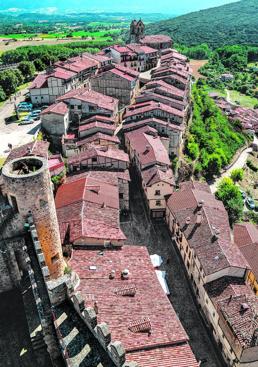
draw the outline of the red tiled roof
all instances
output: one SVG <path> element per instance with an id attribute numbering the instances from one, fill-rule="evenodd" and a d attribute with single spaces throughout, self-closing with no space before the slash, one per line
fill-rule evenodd
<path id="1" fill-rule="evenodd" d="M 236 337 L 241 346 L 245 349 L 253 346 L 253 338 L 258 326 L 258 322 L 256 316 L 258 313 L 258 300 L 253 293 L 249 286 L 244 283 L 245 280 L 234 277 L 224 277 L 204 285 L 207 291 L 207 292 L 218 311 L 220 311 L 227 324 L 230 328 L 230 332 Z M 245 309 L 242 309 L 244 305 Z"/>
<path id="2" fill-rule="evenodd" d="M 136 102 L 137 103 L 143 101 L 143 102 L 150 101 L 159 102 L 164 104 L 167 105 L 173 106 L 173 108 L 179 108 L 174 105 L 180 106 L 180 110 L 181 108 L 182 110 L 186 107 L 187 103 L 186 101 L 182 101 L 166 95 L 159 93 L 158 94 L 159 90 L 158 91 L 150 89 L 147 89 L 135 98 Z"/>
<path id="3" fill-rule="evenodd" d="M 59 99 L 56 100 L 63 101 L 71 99 L 76 99 L 99 107 L 113 112 L 118 105 L 118 100 L 112 97 L 107 96 L 92 90 L 88 90 L 87 88 L 78 88 L 80 89 L 75 89 L 70 91 L 64 95 L 57 98 Z"/>
<path id="4" fill-rule="evenodd" d="M 73 72 L 78 73 L 98 66 L 98 62 L 89 57 L 84 54 L 83 53 L 83 57 L 79 56 L 71 58 L 65 61 L 59 61 L 54 65 L 56 65 L 64 69 L 69 70 Z"/>
<path id="5" fill-rule="evenodd" d="M 236 224 L 234 227 L 234 241 L 249 264 L 251 269 L 255 276 L 258 281 L 258 228 L 254 224 L 250 223 L 244 223 L 242 224 Z"/>
<path id="6" fill-rule="evenodd" d="M 97 140 L 104 140 L 118 144 L 121 142 L 117 136 L 112 136 L 98 132 L 99 133 L 94 134 L 94 135 L 84 139 L 77 141 L 76 144 L 78 146 L 80 146 L 91 143 Z"/>
<path id="7" fill-rule="evenodd" d="M 153 80 L 163 80 L 167 81 L 165 80 L 169 79 L 178 81 L 184 85 L 187 85 L 188 83 L 188 81 L 184 78 L 176 74 L 168 74 L 170 75 L 165 75 L 161 76 L 153 77 Z"/>
<path id="8" fill-rule="evenodd" d="M 97 114 L 90 117 L 85 118 L 87 119 L 82 119 L 80 122 L 81 126 L 83 124 L 87 124 L 91 122 L 97 122 L 95 121 L 107 123 L 111 125 L 115 123 L 113 118 L 106 116 Z"/>
<path id="9" fill-rule="evenodd" d="M 9 154 L 5 162 L 5 164 L 10 161 L 14 159 L 20 158 L 24 156 L 32 156 L 30 155 L 42 157 L 47 159 L 48 157 L 48 153 L 49 143 L 46 141 L 40 141 L 36 140 L 34 141 L 18 147 L 14 147 Z"/>
<path id="10" fill-rule="evenodd" d="M 175 130 L 182 131 L 184 130 L 184 127 L 180 125 L 176 125 L 169 122 L 164 121 L 157 118 L 151 118 L 151 117 L 149 118 L 141 119 L 140 121 L 129 123 L 123 124 L 123 131 L 125 131 L 129 129 L 134 130 L 133 128 L 137 129 L 138 128 L 148 125 L 151 125 L 151 123 L 159 124 L 161 125 Z"/>
<path id="11" fill-rule="evenodd" d="M 60 186 L 57 192 L 55 200 L 60 231 L 61 239 L 63 242 L 68 228 L 69 228 L 70 241 L 73 243 L 84 238 L 90 238 L 112 240 L 123 240 L 126 238 L 119 226 L 119 197 L 117 185 L 113 185 L 105 182 L 105 173 L 103 170 L 103 179 L 99 179 L 95 177 L 76 177 Z"/>
<path id="12" fill-rule="evenodd" d="M 139 76 L 139 72 L 136 71 L 130 68 L 125 67 L 120 64 L 116 64 L 115 67 L 116 69 L 121 71 L 127 73 L 132 76 L 137 77 Z"/>
<path id="13" fill-rule="evenodd" d="M 148 126 L 143 127 L 125 134 L 127 140 L 129 140 L 131 148 L 136 152 L 138 158 L 141 165 L 147 165 L 152 164 L 165 165 L 170 166 L 170 161 L 167 152 L 158 135 L 156 130 Z"/>
<path id="14" fill-rule="evenodd" d="M 146 185 L 148 187 L 149 187 L 159 182 L 164 182 L 169 184 L 170 185 L 175 185 L 175 182 L 173 173 L 171 169 L 167 169 L 164 171 L 157 166 L 155 166 L 141 172 L 141 174 L 143 181 Z"/>
<path id="15" fill-rule="evenodd" d="M 93 129 L 97 128 L 99 130 L 103 129 L 105 130 L 109 130 L 110 132 L 114 132 L 116 129 L 116 127 L 112 125 L 96 121 L 97 122 L 94 122 L 82 125 L 79 126 L 79 132 Z"/>
<path id="16" fill-rule="evenodd" d="M 43 87 L 47 88 L 47 81 L 48 75 L 44 74 L 38 74 L 33 81 L 30 87 L 28 88 L 30 89 L 32 89 L 45 88 Z"/>
<path id="17" fill-rule="evenodd" d="M 58 78 L 59 79 L 68 80 L 76 76 L 76 73 L 69 70 L 66 70 L 62 68 L 58 67 L 57 68 L 56 67 L 52 73 L 48 75 L 48 79 L 50 77 Z"/>
<path id="18" fill-rule="evenodd" d="M 189 345 L 187 344 L 180 344 L 182 345 L 167 346 L 162 348 L 162 347 L 157 348 L 146 351 L 145 350 L 141 351 L 126 353 L 126 361 L 133 361 L 137 363 L 142 367 L 161 367 L 161 360 L 162 362 L 162 367 L 198 367 L 199 363 L 197 362 Z"/>
<path id="19" fill-rule="evenodd" d="M 78 163 L 90 158 L 99 156 L 100 157 L 105 157 L 110 158 L 114 160 L 120 161 L 129 162 L 128 154 L 121 150 L 117 148 L 113 147 L 105 147 L 94 145 L 90 145 L 87 150 L 80 153 L 74 156 L 68 158 L 68 164 L 73 164 Z"/>
<path id="20" fill-rule="evenodd" d="M 58 103 L 53 104 L 48 107 L 41 112 L 41 115 L 52 113 L 57 114 L 64 115 L 69 112 L 69 110 L 66 104 L 62 102 L 58 102 Z"/>
<path id="21" fill-rule="evenodd" d="M 98 302 L 98 322 L 107 322 L 113 339 L 121 341 L 125 349 L 128 360 L 137 360 L 140 366 L 147 367 L 147 366 L 160 367 L 162 353 L 165 353 L 166 365 L 180 367 L 197 367 L 198 365 L 189 347 L 182 348 L 181 353 L 179 353 L 180 348 L 177 344 L 181 343 L 187 345 L 188 338 L 176 314 L 158 281 L 146 247 L 134 246 L 124 246 L 118 250 L 110 249 L 101 252 L 93 250 L 74 250 L 70 264 L 80 278 L 80 284 L 78 288 L 81 292 L 86 301 L 88 306 L 93 306 L 94 302 Z M 151 328 L 151 333 L 132 331 L 131 324 L 138 325 L 145 319 L 149 320 L 148 323 Z M 121 294 L 130 288 L 135 289 L 135 295 L 128 297 Z M 129 269 L 129 279 L 125 280 L 121 279 L 121 272 L 125 269 Z M 115 269 L 115 279 L 109 279 L 109 273 Z M 96 266 L 96 270 L 90 270 L 90 266 Z M 175 365 L 176 354 L 178 358 L 178 364 Z"/>
<path id="22" fill-rule="evenodd" d="M 232 241 L 230 227 L 227 213 L 222 202 L 217 200 L 214 195 L 204 190 L 188 188 L 184 188 L 172 194 L 167 202 L 167 206 L 174 215 L 191 248 L 193 248 L 201 264 L 206 275 L 210 275 L 228 267 L 236 267 L 244 269 L 248 269 L 249 265 L 237 247 Z M 201 224 L 196 226 L 197 213 L 201 213 Z M 191 223 L 185 226 L 186 220 L 189 217 Z M 198 203 L 202 203 L 201 204 L 198 210 Z"/>
<path id="23" fill-rule="evenodd" d="M 149 101 L 151 102 L 145 102 L 145 105 L 142 107 L 140 107 L 140 104 L 135 105 L 128 108 L 124 116 L 124 120 L 125 119 L 129 117 L 147 112 L 154 110 L 161 110 L 167 113 L 169 113 L 176 116 L 183 117 L 184 117 L 184 112 L 172 107 L 159 102 Z M 134 107 L 134 109 L 131 108 Z"/>
<path id="24" fill-rule="evenodd" d="M 254 243 L 258 243 L 258 227 L 251 223 L 244 223 L 242 224 L 235 224 L 234 229 L 234 240 L 236 244 L 240 247 L 248 245 Z"/>
<path id="25" fill-rule="evenodd" d="M 163 80 L 153 80 L 145 84 L 146 89 L 158 88 L 159 89 L 164 91 L 169 92 L 174 95 L 177 95 L 183 97 L 185 96 L 185 91 L 182 90 L 167 83 Z"/>
<path id="26" fill-rule="evenodd" d="M 130 75 L 127 73 L 120 70 L 116 68 L 114 68 L 110 70 L 106 73 L 110 73 L 109 72 L 114 74 L 129 81 L 134 81 L 135 79 L 135 77 Z"/>
<path id="27" fill-rule="evenodd" d="M 62 159 L 62 156 L 60 155 L 57 155 L 49 157 L 48 162 L 49 171 L 51 172 L 63 167 L 64 169 L 64 163 Z"/>
<path id="28" fill-rule="evenodd" d="M 145 43 L 149 44 L 153 43 L 157 43 L 172 42 L 172 40 L 169 36 L 165 35 L 145 35 L 140 41 L 140 43 Z"/>

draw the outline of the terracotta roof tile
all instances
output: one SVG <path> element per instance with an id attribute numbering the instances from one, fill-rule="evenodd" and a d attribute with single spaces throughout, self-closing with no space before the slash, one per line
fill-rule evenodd
<path id="1" fill-rule="evenodd" d="M 110 97 L 92 90 L 88 90 L 87 88 L 78 88 L 80 89 L 75 89 L 70 91 L 64 95 L 57 98 L 59 99 L 56 100 L 62 101 L 66 101 L 70 99 L 76 99 L 99 107 L 107 110 L 114 111 L 118 105 L 118 100 L 112 97 Z"/>
<path id="2" fill-rule="evenodd" d="M 173 193 L 168 200 L 167 205 L 170 210 L 175 216 L 191 248 L 193 248 L 201 264 L 206 275 L 210 275 L 228 267 L 237 267 L 245 269 L 249 268 L 249 265 L 237 247 L 232 241 L 228 216 L 222 202 L 217 200 L 214 195 L 206 191 L 183 187 L 184 189 Z M 202 220 L 200 225 L 196 226 L 198 211 L 201 215 Z M 185 226 L 186 217 L 190 217 L 190 225 Z M 198 209 L 199 202 L 201 204 Z"/>
<path id="3" fill-rule="evenodd" d="M 114 160 L 122 161 L 125 162 L 129 162 L 128 154 L 121 150 L 117 148 L 113 147 L 104 147 L 96 145 L 90 145 L 86 151 L 81 152 L 74 156 L 68 158 L 68 164 L 71 164 L 78 163 L 86 159 L 99 156 L 100 157 L 106 157 L 111 158 Z"/>
<path id="4" fill-rule="evenodd" d="M 105 182 L 105 171 L 102 174 L 103 179 L 97 177 L 93 177 L 89 175 L 81 176 L 75 176 L 60 186 L 57 192 L 55 200 L 57 211 L 57 215 L 60 229 L 61 239 L 63 242 L 67 231 L 69 227 L 70 239 L 72 243 L 84 238 L 91 238 L 111 240 L 123 240 L 126 238 L 119 226 L 119 201 L 118 186 Z"/>
<path id="5" fill-rule="evenodd" d="M 230 332 L 232 332 L 244 349 L 255 346 L 255 340 L 254 336 L 258 326 L 258 322 L 256 317 L 258 313 L 258 300 L 251 290 L 249 286 L 246 285 L 242 279 L 230 277 L 224 277 L 207 284 L 205 287 L 215 306 L 230 327 Z"/>
<path id="6" fill-rule="evenodd" d="M 66 104 L 62 102 L 58 102 L 58 103 L 53 104 L 48 107 L 41 112 L 41 115 L 52 113 L 57 114 L 64 115 L 69 112 L 69 110 Z"/>
<path id="7" fill-rule="evenodd" d="M 152 164 L 165 165 L 170 166 L 170 161 L 167 152 L 158 135 L 156 130 L 147 126 L 143 127 L 125 134 L 126 138 L 130 143 L 131 148 L 136 152 L 138 158 L 141 165 L 147 165 Z"/>
<path id="8" fill-rule="evenodd" d="M 160 357 L 164 354 L 166 365 L 180 367 L 197 367 L 198 365 L 187 343 L 188 338 L 174 310 L 159 284 L 146 247 L 134 246 L 124 246 L 118 250 L 110 249 L 101 252 L 93 250 L 74 250 L 71 262 L 72 267 L 81 278 L 79 288 L 88 306 L 98 303 L 98 322 L 107 322 L 113 339 L 121 341 L 125 349 L 128 360 L 137 360 L 140 366 L 147 367 L 151 366 L 160 367 Z M 151 329 L 151 333 L 145 332 L 134 332 L 129 329 L 132 324 L 140 323 L 142 319 L 147 319 Z M 123 296 L 122 294 L 128 287 L 135 288 L 136 292 L 134 296 Z M 121 279 L 121 272 L 125 269 L 129 269 L 129 279 L 125 280 Z M 111 270 L 115 270 L 115 279 L 110 279 L 109 277 Z M 90 266 L 96 266 L 96 270 L 90 270 Z M 178 357 L 178 364 L 174 365 L 176 356 Z M 177 344 L 186 345 L 181 349 Z"/>

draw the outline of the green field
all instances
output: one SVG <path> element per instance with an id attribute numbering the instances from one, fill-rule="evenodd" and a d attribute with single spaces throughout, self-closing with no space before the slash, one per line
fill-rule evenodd
<path id="1" fill-rule="evenodd" d="M 108 34 L 119 35 L 121 31 L 121 29 L 116 28 L 118 29 L 110 29 L 99 31 L 92 32 L 86 31 L 82 31 L 53 33 L 43 34 L 45 33 L 39 34 L 30 34 L 26 33 L 14 34 L 7 34 L 9 35 L 0 34 L 0 38 L 9 39 L 16 39 L 18 40 L 36 38 L 48 39 L 63 38 L 67 38 L 68 35 L 73 37 L 74 38 L 90 37 L 94 37 L 95 39 L 108 40 L 109 38 Z"/>
<path id="2" fill-rule="evenodd" d="M 237 91 L 231 90 L 229 90 L 230 98 L 231 101 L 235 103 L 235 102 L 239 102 L 241 106 L 249 108 L 253 108 L 258 102 L 258 99 L 245 95 L 242 94 Z"/>

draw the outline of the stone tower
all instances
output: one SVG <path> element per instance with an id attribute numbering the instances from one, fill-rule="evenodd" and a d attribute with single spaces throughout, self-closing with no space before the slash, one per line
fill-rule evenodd
<path id="1" fill-rule="evenodd" d="M 9 162 L 3 167 L 2 173 L 4 190 L 10 204 L 18 215 L 22 220 L 18 222 L 18 226 L 24 223 L 28 214 L 32 214 L 37 231 L 40 244 L 45 257 L 46 264 L 49 269 L 51 279 L 57 278 L 63 275 L 65 264 L 62 253 L 62 249 L 58 224 L 55 206 L 47 160 L 37 157 L 26 156 Z"/>
<path id="2" fill-rule="evenodd" d="M 139 43 L 139 40 L 144 37 L 144 34 L 145 26 L 141 19 L 138 21 L 134 20 L 131 22 L 130 29 L 130 34 L 129 43 L 133 42 L 134 43 Z"/>

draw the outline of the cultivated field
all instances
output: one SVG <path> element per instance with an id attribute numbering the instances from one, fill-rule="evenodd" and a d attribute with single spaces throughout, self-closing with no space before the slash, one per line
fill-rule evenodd
<path id="1" fill-rule="evenodd" d="M 201 75 L 199 72 L 200 67 L 201 67 L 207 63 L 209 61 L 207 60 L 190 60 L 190 65 L 193 71 L 193 76 L 197 79 L 198 79 L 202 76 Z"/>

